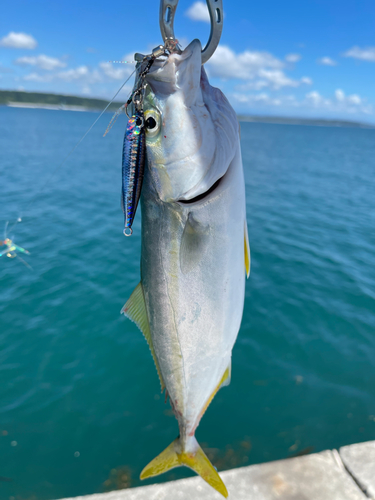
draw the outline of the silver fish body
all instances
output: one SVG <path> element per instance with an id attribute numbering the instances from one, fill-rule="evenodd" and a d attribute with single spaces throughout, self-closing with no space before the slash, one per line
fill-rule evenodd
<path id="1" fill-rule="evenodd" d="M 239 148 L 226 173 L 212 193 L 193 203 L 175 202 L 171 204 L 160 200 L 156 194 L 148 175 L 145 180 L 142 198 L 142 245 L 141 278 L 148 313 L 153 344 L 165 385 L 179 423 L 181 438 L 187 440 L 197 426 L 208 399 L 215 390 L 227 369 L 230 373 L 231 353 L 241 323 L 244 300 L 244 216 L 245 198 L 240 150 Z"/>
<path id="2" fill-rule="evenodd" d="M 243 312 L 245 275 L 249 273 L 250 259 L 247 237 L 245 191 L 239 137 L 239 126 L 236 115 L 221 91 L 210 86 L 201 63 L 201 44 L 196 39 L 180 54 L 171 54 L 166 62 L 156 62 L 146 78 L 151 90 L 145 97 L 145 118 L 152 116 L 156 125 L 151 131 L 146 128 L 147 164 L 142 192 L 142 236 L 141 283 L 124 307 L 123 312 L 137 323 L 143 331 L 150 346 L 163 388 L 167 390 L 174 413 L 178 421 L 180 436 L 142 471 L 141 478 L 150 477 L 180 465 L 191 467 L 219 492 L 227 496 L 225 486 L 196 441 L 194 433 L 204 412 L 219 388 L 230 383 L 232 349 L 239 330 Z"/>

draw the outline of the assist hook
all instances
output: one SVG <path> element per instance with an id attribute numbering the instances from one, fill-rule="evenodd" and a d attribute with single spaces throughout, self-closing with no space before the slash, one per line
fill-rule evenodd
<path id="1" fill-rule="evenodd" d="M 222 0 L 206 0 L 207 5 L 209 12 L 211 25 L 211 29 L 209 39 L 206 45 L 202 51 L 202 64 L 204 64 L 208 61 L 215 51 L 219 43 L 221 36 L 223 25 L 223 9 Z M 161 33 L 165 43 L 168 39 L 175 39 L 173 26 L 175 13 L 179 0 L 161 0 L 159 18 Z"/>

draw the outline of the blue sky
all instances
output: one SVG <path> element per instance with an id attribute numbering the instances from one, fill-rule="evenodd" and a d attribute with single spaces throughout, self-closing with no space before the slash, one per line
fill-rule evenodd
<path id="1" fill-rule="evenodd" d="M 225 16 L 223 34 L 219 48 L 206 66 L 212 84 L 221 88 L 237 111 L 241 113 L 351 119 L 375 123 L 375 4 L 374 0 L 348 1 L 323 0 L 246 2 L 238 0 L 223 0 Z M 111 98 L 132 70 L 133 65 L 113 64 L 107 61 L 118 60 L 132 60 L 133 52 L 145 52 L 162 42 L 159 27 L 159 0 L 90 2 L 85 0 L 46 1 L 42 0 L 25 1 L 2 2 L 0 25 L 0 89 L 14 89 Z M 197 37 L 205 44 L 209 33 L 205 3 L 185 0 L 180 0 L 175 20 L 175 34 L 184 46 Z M 123 98 L 130 87 L 130 82 L 124 91 Z"/>

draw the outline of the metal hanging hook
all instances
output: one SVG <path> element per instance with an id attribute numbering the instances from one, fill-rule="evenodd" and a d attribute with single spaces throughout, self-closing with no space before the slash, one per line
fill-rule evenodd
<path id="1" fill-rule="evenodd" d="M 221 36 L 223 25 L 223 9 L 222 0 L 206 0 L 207 5 L 209 12 L 211 24 L 211 29 L 208 41 L 202 52 L 202 64 L 204 64 L 208 61 L 215 51 L 219 43 Z M 161 0 L 159 19 L 161 32 L 164 42 L 169 39 L 175 39 L 173 26 L 176 9 L 178 4 L 178 0 Z"/>

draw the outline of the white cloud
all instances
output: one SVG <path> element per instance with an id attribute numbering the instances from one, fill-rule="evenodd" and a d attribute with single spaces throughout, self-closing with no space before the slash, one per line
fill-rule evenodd
<path id="1" fill-rule="evenodd" d="M 371 47 L 363 48 L 363 49 L 357 46 L 353 47 L 343 54 L 344 57 L 350 57 L 362 60 L 368 61 L 375 62 L 375 47 Z"/>
<path id="2" fill-rule="evenodd" d="M 337 65 L 336 61 L 335 61 L 329 57 L 325 56 L 327 57 L 323 57 L 317 60 L 317 63 L 322 65 L 333 66 Z"/>
<path id="3" fill-rule="evenodd" d="M 347 99 L 350 104 L 353 104 L 358 105 L 362 103 L 362 100 L 357 94 L 353 94 L 349 96 L 348 97 Z"/>
<path id="4" fill-rule="evenodd" d="M 306 103 L 309 103 L 316 108 L 337 112 L 344 114 L 373 114 L 374 110 L 373 106 L 366 103 L 366 100 L 362 98 L 357 94 L 346 96 L 344 91 L 341 89 L 337 89 L 334 94 L 334 99 L 329 99 L 325 98 L 315 91 L 306 94 Z"/>
<path id="5" fill-rule="evenodd" d="M 282 107 L 287 110 L 298 110 L 298 114 L 304 113 L 308 115 L 312 113 L 319 116 L 329 115 L 334 116 L 357 115 L 375 115 L 375 108 L 358 95 L 353 94 L 347 97 L 341 89 L 337 89 L 333 97 L 328 99 L 315 90 L 307 93 L 304 98 L 298 99 L 293 95 L 281 95 L 276 98 L 264 92 L 258 93 L 233 93 L 232 97 L 243 109 L 245 104 L 253 108 L 270 109 L 277 107 Z"/>
<path id="6" fill-rule="evenodd" d="M 0 40 L 0 46 L 3 47 L 18 49 L 33 49 L 37 47 L 37 42 L 31 35 L 24 33 L 19 33 L 11 32 Z"/>
<path id="7" fill-rule="evenodd" d="M 263 92 L 258 94 L 245 94 L 235 93 L 233 96 L 236 101 L 241 104 L 248 104 L 254 106 L 280 106 L 283 102 L 283 100 L 279 98 L 275 98 L 271 97 L 266 93 Z"/>
<path id="8" fill-rule="evenodd" d="M 236 90 L 244 91 L 251 90 L 260 90 L 264 88 L 269 86 L 269 82 L 265 80 L 261 80 L 257 79 L 259 80 L 254 80 L 248 82 L 248 83 L 241 85 L 236 86 Z"/>
<path id="9" fill-rule="evenodd" d="M 22 65 L 27 65 L 36 66 L 42 69 L 50 71 L 60 67 L 66 67 L 66 63 L 56 58 L 50 57 L 43 54 L 38 56 L 27 56 L 18 58 L 15 62 L 15 64 Z"/>
<path id="10" fill-rule="evenodd" d="M 248 95 L 240 94 L 234 94 L 233 96 L 236 101 L 242 104 L 247 104 L 251 105 L 255 107 L 278 107 L 282 106 L 295 107 L 299 105 L 299 104 L 294 95 L 286 95 L 275 98 L 264 92 L 259 94 L 246 94 Z"/>
<path id="11" fill-rule="evenodd" d="M 23 77 L 23 80 L 27 81 L 42 82 L 51 82 L 53 79 L 53 75 L 49 74 L 40 75 L 40 74 L 33 72 Z"/>
<path id="12" fill-rule="evenodd" d="M 55 75 L 55 78 L 68 82 L 70 82 L 78 80 L 87 82 L 88 80 L 92 81 L 96 79 L 97 72 L 91 72 L 88 66 L 81 66 L 79 67 L 60 72 Z"/>
<path id="13" fill-rule="evenodd" d="M 104 83 L 110 81 L 123 81 L 130 76 L 134 69 L 134 65 L 130 64 L 119 64 L 117 68 L 109 62 L 101 62 L 97 67 L 93 69 L 88 66 L 84 65 L 75 68 L 71 68 L 63 71 L 52 71 L 54 72 L 40 74 L 36 72 L 33 72 L 23 77 L 24 81 L 44 82 L 61 81 L 69 83 L 74 82 L 82 84 L 85 91 L 92 85 L 98 83 Z"/>
<path id="14" fill-rule="evenodd" d="M 306 95 L 306 101 L 309 102 L 316 107 L 328 109 L 332 111 L 338 111 L 350 114 L 357 113 L 372 113 L 372 106 L 366 104 L 364 99 L 357 94 L 346 96 L 344 91 L 341 89 L 336 89 L 333 100 L 322 97 L 317 91 L 313 91 L 307 94 Z"/>
<path id="15" fill-rule="evenodd" d="M 196 1 L 185 13 L 186 16 L 195 21 L 200 21 L 210 23 L 210 18 L 208 9 L 206 4 L 200 1 Z"/>
<path id="16" fill-rule="evenodd" d="M 337 100 L 337 101 L 342 102 L 345 100 L 345 94 L 341 89 L 337 89 L 335 92 L 335 96 Z"/>
<path id="17" fill-rule="evenodd" d="M 270 102 L 271 99 L 269 97 L 267 93 L 261 93 L 259 94 L 254 96 L 254 100 L 258 102 Z"/>
<path id="18" fill-rule="evenodd" d="M 293 79 L 286 75 L 284 71 L 285 63 L 267 52 L 253 51 L 247 50 L 241 53 L 236 54 L 233 50 L 226 46 L 219 46 L 216 51 L 207 64 L 208 71 L 210 77 L 218 77 L 227 80 L 232 79 L 247 80 L 247 82 L 236 89 L 239 90 L 260 90 L 267 87 L 271 89 L 276 90 L 286 87 L 297 87 L 303 84 L 311 84 L 312 80 L 308 77 L 304 77 L 299 80 Z"/>
<path id="19" fill-rule="evenodd" d="M 250 51 L 248 50 L 241 53 L 237 54 L 227 46 L 219 45 L 217 49 L 207 64 L 209 70 L 210 76 L 226 79 L 244 79 L 242 80 L 252 79 L 257 75 L 260 69 L 282 69 L 285 64 L 268 52 Z"/>
<path id="20" fill-rule="evenodd" d="M 101 80 L 98 70 L 90 71 L 87 66 L 81 66 L 76 68 L 58 72 L 53 74 L 49 73 L 45 74 L 32 73 L 25 76 L 24 80 L 28 81 L 43 82 L 49 82 L 59 80 L 65 81 L 66 82 L 81 81 L 87 84 L 97 82 Z"/>
<path id="21" fill-rule="evenodd" d="M 131 64 L 122 64 L 124 65 L 119 64 L 118 67 L 114 66 L 111 62 L 100 62 L 99 67 L 104 74 L 106 76 L 112 80 L 125 80 L 133 71 L 135 67 Z M 124 60 L 129 60 L 128 58 Z"/>
<path id="22" fill-rule="evenodd" d="M 306 100 L 314 106 L 316 106 L 321 105 L 325 103 L 325 99 L 316 91 L 312 91 L 306 94 Z"/>
<path id="23" fill-rule="evenodd" d="M 301 60 L 302 56 L 299 54 L 288 54 L 285 58 L 286 61 L 291 63 L 295 63 Z"/>
<path id="24" fill-rule="evenodd" d="M 290 87 L 295 87 L 299 86 L 300 82 L 296 80 L 291 79 L 285 75 L 283 71 L 279 70 L 274 70 L 260 69 L 258 73 L 259 77 L 264 79 L 269 87 L 273 88 L 273 89 L 277 90 L 283 87 L 289 86 Z"/>
<path id="25" fill-rule="evenodd" d="M 359 105 L 363 103 L 363 99 L 357 94 L 353 94 L 346 97 L 346 96 L 343 90 L 339 89 L 338 88 L 335 92 L 335 96 L 337 101 L 341 103 L 344 103 L 350 105 Z"/>

